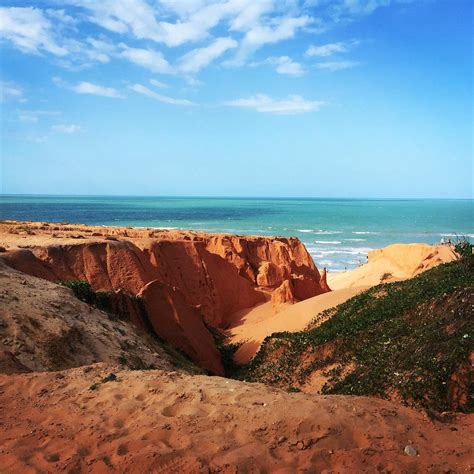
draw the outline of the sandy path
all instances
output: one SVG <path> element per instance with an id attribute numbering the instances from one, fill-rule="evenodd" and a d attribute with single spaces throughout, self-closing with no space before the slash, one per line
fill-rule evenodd
<path id="1" fill-rule="evenodd" d="M 259 305 L 249 310 L 244 310 L 234 314 L 231 321 L 233 326 L 229 331 L 232 343 L 243 343 L 234 356 L 237 363 L 246 363 L 255 355 L 264 339 L 273 333 L 286 331 L 294 332 L 303 330 L 319 313 L 342 303 L 369 287 L 362 286 L 341 289 L 313 297 L 295 304 L 282 307 L 275 315 L 271 301 Z"/>
<path id="2" fill-rule="evenodd" d="M 60 372 L 0 376 L 0 463 L 2 473 L 64 472 L 129 472 L 133 473 L 206 472 L 323 472 L 367 472 L 367 468 L 384 472 L 445 472 L 445 468 L 463 473 L 473 461 L 471 445 L 473 417 L 459 415 L 455 430 L 452 424 L 432 423 L 422 414 L 386 401 L 364 397 L 306 395 L 301 393 L 291 394 L 259 384 L 248 384 L 218 377 L 190 376 L 160 371 L 116 372 L 117 380 L 101 384 L 94 391 L 88 388 L 115 368 L 102 364 Z M 403 453 L 409 443 L 420 455 L 410 456 Z"/>

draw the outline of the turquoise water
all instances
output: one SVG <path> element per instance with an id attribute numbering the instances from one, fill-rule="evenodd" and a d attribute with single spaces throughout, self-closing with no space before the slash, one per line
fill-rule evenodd
<path id="1" fill-rule="evenodd" d="M 399 242 L 418 242 L 433 243 L 460 235 L 474 238 L 474 200 L 381 200 L 327 199 L 281 199 L 153 197 L 124 197 L 8 196 L 0 196 L 0 219 L 33 220 L 92 224 L 190 229 L 245 234 L 296 236 L 303 241 L 319 267 L 325 266 L 334 271 L 352 268 L 365 261 L 368 250 Z"/>

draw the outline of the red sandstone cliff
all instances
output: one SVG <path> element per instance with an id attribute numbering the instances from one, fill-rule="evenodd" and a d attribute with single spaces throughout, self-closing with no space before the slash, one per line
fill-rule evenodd
<path id="1" fill-rule="evenodd" d="M 305 247 L 298 239 L 178 232 L 143 238 L 130 238 L 125 230 L 113 240 L 98 239 L 80 243 L 40 246 L 8 252 L 3 258 L 7 264 L 25 273 L 52 281 L 65 280 L 86 280 L 95 291 L 118 291 L 116 305 L 127 305 L 131 320 L 142 326 L 151 325 L 155 333 L 185 352 L 199 364 L 215 373 L 222 373 L 221 359 L 206 325 L 226 329 L 230 315 L 242 309 L 251 307 L 267 299 L 267 295 L 279 289 L 275 303 L 293 302 L 311 297 L 328 290 Z M 124 292 L 143 298 L 148 321 L 144 321 L 133 304 L 124 297 Z"/>

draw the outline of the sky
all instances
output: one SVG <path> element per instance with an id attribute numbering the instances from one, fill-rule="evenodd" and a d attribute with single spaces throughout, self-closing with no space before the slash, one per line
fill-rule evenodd
<path id="1" fill-rule="evenodd" d="M 58 194 L 101 195 L 452 198 L 473 198 L 472 45 L 472 0 L 46 0 L 40 1 L 0 0 L 0 152 L 1 194 Z"/>

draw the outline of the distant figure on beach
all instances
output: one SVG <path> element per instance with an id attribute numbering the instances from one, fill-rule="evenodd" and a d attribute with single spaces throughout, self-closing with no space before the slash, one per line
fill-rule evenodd
<path id="1" fill-rule="evenodd" d="M 445 244 L 445 240 L 443 236 L 440 241 L 440 244 L 443 245 Z"/>
<path id="2" fill-rule="evenodd" d="M 328 285 L 327 280 L 327 275 L 328 271 L 326 267 L 324 267 L 322 272 L 320 276 L 320 285 L 324 292 L 327 292 L 331 291 L 331 290 Z"/>

